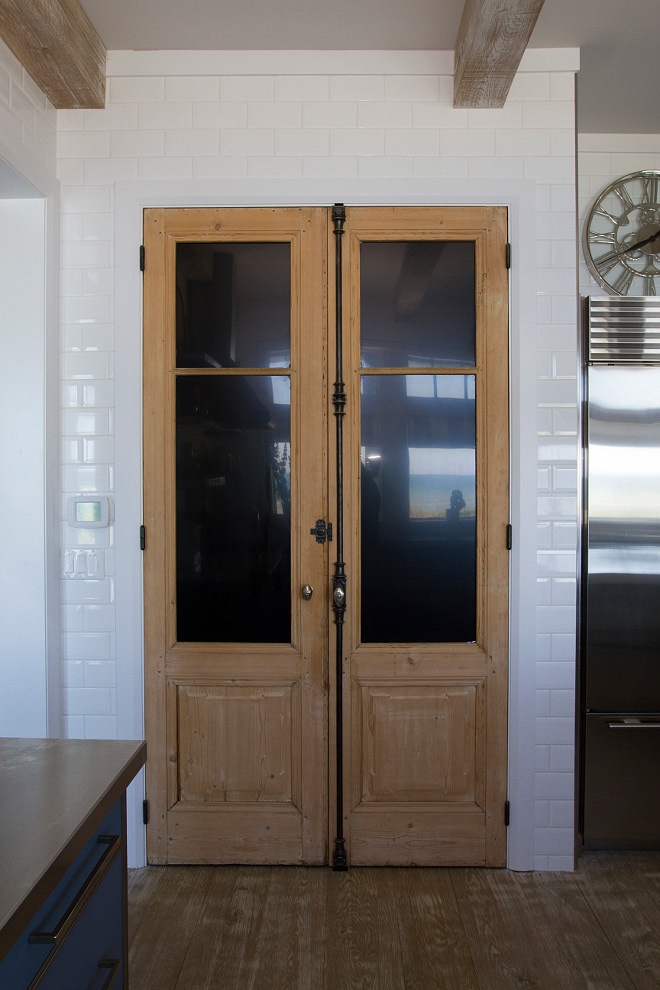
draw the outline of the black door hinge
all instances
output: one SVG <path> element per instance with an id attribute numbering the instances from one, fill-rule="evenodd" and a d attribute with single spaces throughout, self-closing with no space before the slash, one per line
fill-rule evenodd
<path id="1" fill-rule="evenodd" d="M 143 812 L 143 824 L 147 826 L 149 819 L 149 804 L 146 798 L 143 802 L 142 810 Z"/>
<path id="2" fill-rule="evenodd" d="M 504 806 L 504 821 L 505 827 L 508 827 L 510 823 L 510 803 L 507 799 Z"/>
<path id="3" fill-rule="evenodd" d="M 146 547 L 146 529 L 144 525 L 140 525 L 140 548 L 143 552 Z"/>
<path id="4" fill-rule="evenodd" d="M 139 253 L 140 265 L 140 271 L 143 272 L 145 271 L 145 249 L 144 245 L 140 245 Z"/>
<path id="5" fill-rule="evenodd" d="M 505 258 L 506 268 L 509 269 L 511 268 L 511 246 L 510 242 L 507 242 L 505 252 Z"/>
<path id="6" fill-rule="evenodd" d="M 512 550 L 512 525 L 508 523 L 506 530 L 506 544 L 507 550 Z"/>
<path id="7" fill-rule="evenodd" d="M 310 534 L 316 537 L 316 542 L 321 544 L 325 543 L 327 537 L 328 541 L 332 541 L 332 524 L 330 523 L 326 524 L 325 519 L 317 519 L 315 527 L 310 529 Z"/>

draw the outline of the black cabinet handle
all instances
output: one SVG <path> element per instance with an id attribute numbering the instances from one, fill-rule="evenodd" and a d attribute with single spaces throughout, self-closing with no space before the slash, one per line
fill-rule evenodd
<path id="1" fill-rule="evenodd" d="M 115 959 L 101 959 L 98 964 L 99 969 L 109 969 L 110 971 L 106 979 L 101 988 L 101 990 L 108 990 L 113 984 L 121 965 L 121 960 Z"/>
<path id="2" fill-rule="evenodd" d="M 62 943 L 76 922 L 112 864 L 121 846 L 121 836 L 103 835 L 98 837 L 98 844 L 105 844 L 107 847 L 56 926 L 49 932 L 33 932 L 29 937 L 30 944 L 48 944 L 57 946 Z"/>
<path id="3" fill-rule="evenodd" d="M 660 721 L 642 721 L 639 719 L 630 718 L 608 723 L 608 727 L 611 729 L 660 729 Z"/>

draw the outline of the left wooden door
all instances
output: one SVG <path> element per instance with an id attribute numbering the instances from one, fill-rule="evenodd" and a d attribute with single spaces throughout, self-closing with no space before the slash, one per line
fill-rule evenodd
<path id="1" fill-rule="evenodd" d="M 327 545 L 309 534 L 317 520 L 327 519 L 325 342 L 326 338 L 327 214 L 324 209 L 147 209 L 144 219 L 144 504 L 145 666 L 149 863 L 323 863 L 327 861 L 326 636 L 319 634 L 327 625 Z"/>

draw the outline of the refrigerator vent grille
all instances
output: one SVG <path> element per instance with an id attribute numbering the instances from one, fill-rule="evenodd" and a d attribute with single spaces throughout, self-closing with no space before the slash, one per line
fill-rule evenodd
<path id="1" fill-rule="evenodd" d="M 660 364 L 660 298 L 646 297 L 616 298 L 608 297 L 589 297 L 587 313 L 589 362 L 609 364 Z"/>

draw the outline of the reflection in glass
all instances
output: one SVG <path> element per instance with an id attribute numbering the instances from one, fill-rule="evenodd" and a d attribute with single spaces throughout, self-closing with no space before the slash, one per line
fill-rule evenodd
<path id="1" fill-rule="evenodd" d="M 176 295 L 177 367 L 260 368 L 288 367 L 290 363 L 290 302 L 291 268 L 289 243 L 180 243 L 176 246 Z"/>
<path id="2" fill-rule="evenodd" d="M 176 474 L 177 560 L 177 640 L 197 642 L 290 642 L 290 409 L 288 376 L 190 376 L 177 379 Z"/>
<path id="3" fill-rule="evenodd" d="M 362 242 L 360 251 L 361 335 L 361 367 L 473 367 L 475 362 L 475 254 L 473 241 L 412 241 L 408 242 Z"/>
<path id="4" fill-rule="evenodd" d="M 475 381 L 473 375 L 369 375 L 362 378 L 361 494 L 362 614 L 362 642 L 473 642 L 476 636 L 476 524 Z"/>

